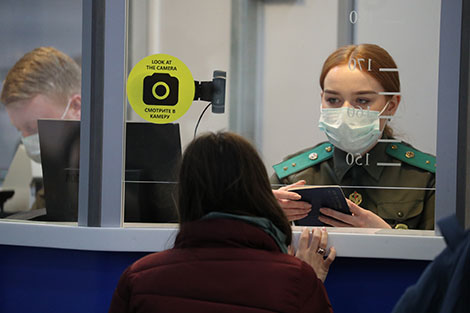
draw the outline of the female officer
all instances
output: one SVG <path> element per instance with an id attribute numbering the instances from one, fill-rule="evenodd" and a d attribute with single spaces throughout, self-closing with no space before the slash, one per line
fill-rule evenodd
<path id="1" fill-rule="evenodd" d="M 435 169 L 435 158 L 417 150 L 407 144 L 395 139 L 392 130 L 387 124 L 398 108 L 401 99 L 398 69 L 392 57 L 381 47 L 371 44 L 360 44 L 341 47 L 330 55 L 325 62 L 320 76 L 321 96 L 321 114 L 318 127 L 327 135 L 328 141 L 289 156 L 282 162 L 274 166 L 275 172 L 271 180 L 272 183 L 292 184 L 273 192 L 289 218 L 293 220 L 305 217 L 310 209 L 308 204 L 295 202 L 299 196 L 287 190 L 293 186 L 305 184 L 312 185 L 340 185 L 345 193 L 352 215 L 348 215 L 326 208 L 320 210 L 323 215 L 320 220 L 330 226 L 429 229 L 434 228 Z"/>

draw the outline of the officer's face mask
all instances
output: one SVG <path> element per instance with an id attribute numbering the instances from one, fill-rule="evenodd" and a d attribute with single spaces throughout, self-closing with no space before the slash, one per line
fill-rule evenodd
<path id="1" fill-rule="evenodd" d="M 335 108 L 322 108 L 319 123 L 319 128 L 324 131 L 331 143 L 338 148 L 346 152 L 355 154 L 357 153 L 362 154 L 373 147 L 382 134 L 382 130 L 380 130 L 380 116 L 388 106 L 388 101 L 381 112 L 347 107 Z"/>
<path id="2" fill-rule="evenodd" d="M 25 137 L 21 136 L 21 140 L 25 148 L 27 155 L 34 161 L 38 163 L 42 162 L 41 161 L 40 153 L 39 134 L 38 133 Z M 64 119 L 69 109 L 71 103 L 71 99 L 70 99 L 60 119 Z"/>

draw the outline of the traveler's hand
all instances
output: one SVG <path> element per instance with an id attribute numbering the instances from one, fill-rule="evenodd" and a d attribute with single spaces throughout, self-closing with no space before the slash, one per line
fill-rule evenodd
<path id="1" fill-rule="evenodd" d="M 305 185 L 306 182 L 303 180 L 302 180 L 290 185 L 282 187 L 277 190 L 273 190 L 273 194 L 278 201 L 285 214 L 289 221 L 293 221 L 301 219 L 307 216 L 311 209 L 311 204 L 303 201 L 298 201 L 301 197 L 300 195 L 294 192 L 287 191 L 291 188 L 300 186 Z"/>
<path id="2" fill-rule="evenodd" d="M 362 208 L 354 203 L 348 199 L 346 199 L 347 202 L 352 215 L 345 214 L 332 209 L 326 208 L 320 208 L 320 212 L 325 216 L 320 215 L 319 220 L 324 223 L 336 227 L 357 227 L 380 228 L 391 228 L 391 226 L 382 219 L 382 218 L 370 211 Z"/>
<path id="3" fill-rule="evenodd" d="M 328 253 L 327 249 L 328 235 L 326 229 L 324 228 L 313 228 L 311 234 L 306 227 L 302 232 L 299 240 L 297 252 L 296 251 L 295 256 L 312 266 L 318 278 L 323 282 L 324 282 L 328 273 L 330 265 L 334 260 L 336 256 L 336 251 L 334 247 L 331 247 Z M 290 247 L 290 253 L 293 254 L 293 249 Z"/>

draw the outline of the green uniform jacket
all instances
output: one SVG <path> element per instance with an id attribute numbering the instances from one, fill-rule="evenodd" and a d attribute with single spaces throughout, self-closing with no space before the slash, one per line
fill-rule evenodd
<path id="1" fill-rule="evenodd" d="M 366 160 L 366 156 L 356 159 L 326 141 L 312 148 L 306 149 L 289 156 L 282 162 L 273 166 L 275 172 L 271 179 L 271 184 L 291 184 L 300 180 L 305 180 L 307 185 L 340 185 L 348 199 L 355 197 L 360 199 L 360 206 L 377 214 L 393 227 L 399 228 L 422 229 L 434 229 L 435 185 L 435 157 L 419 151 L 405 143 L 379 143 L 370 151 Z M 401 164 L 401 166 L 384 166 L 380 163 L 396 165 Z"/>

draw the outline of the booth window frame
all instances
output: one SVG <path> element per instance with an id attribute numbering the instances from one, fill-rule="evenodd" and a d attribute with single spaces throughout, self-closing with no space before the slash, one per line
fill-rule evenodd
<path id="1" fill-rule="evenodd" d="M 82 63 L 82 115 L 80 164 L 79 203 L 78 226 L 113 227 L 123 227 L 123 182 L 124 162 L 126 102 L 125 87 L 127 68 L 127 24 L 128 0 L 83 0 Z M 468 226 L 469 215 L 466 209 L 469 188 L 468 161 L 469 118 L 468 101 L 468 74 L 469 56 L 468 50 L 469 32 L 469 4 L 460 0 L 456 1 L 442 1 L 441 8 L 438 101 L 436 191 L 436 220 L 455 213 L 463 225 Z M 248 11 L 251 6 L 244 6 Z"/>
<path id="2" fill-rule="evenodd" d="M 127 68 L 127 24 L 128 0 L 83 0 L 82 83 L 82 106 L 78 227 L 73 223 L 47 223 L 7 220 L 0 220 L 0 245 L 9 245 L 97 251 L 161 251 L 170 247 L 178 230 L 177 224 L 127 224 L 123 228 L 123 212 L 125 125 L 126 108 L 125 87 Z M 459 0 L 441 2 L 441 16 L 439 69 L 437 155 L 436 220 L 455 213 L 462 224 L 469 225 L 469 215 L 466 209 L 469 194 L 469 128 L 468 91 L 469 85 L 470 3 Z M 343 257 L 431 260 L 445 248 L 445 242 L 438 232 L 409 230 L 345 229 L 340 228 L 329 231 L 329 243 L 337 248 L 338 256 Z M 263 2 L 258 0 L 232 1 L 232 31 L 240 31 L 238 40 L 245 40 L 242 33 L 251 31 L 245 27 L 236 28 L 242 16 L 251 18 L 252 28 L 258 27 L 261 14 L 246 14 L 245 10 L 259 9 Z M 294 244 L 301 234 L 299 229 L 294 229 Z M 231 69 L 231 75 L 246 75 L 242 69 L 235 72 Z M 252 56 L 254 65 L 259 54 Z M 258 91 L 254 91 L 251 96 L 256 98 Z"/>

